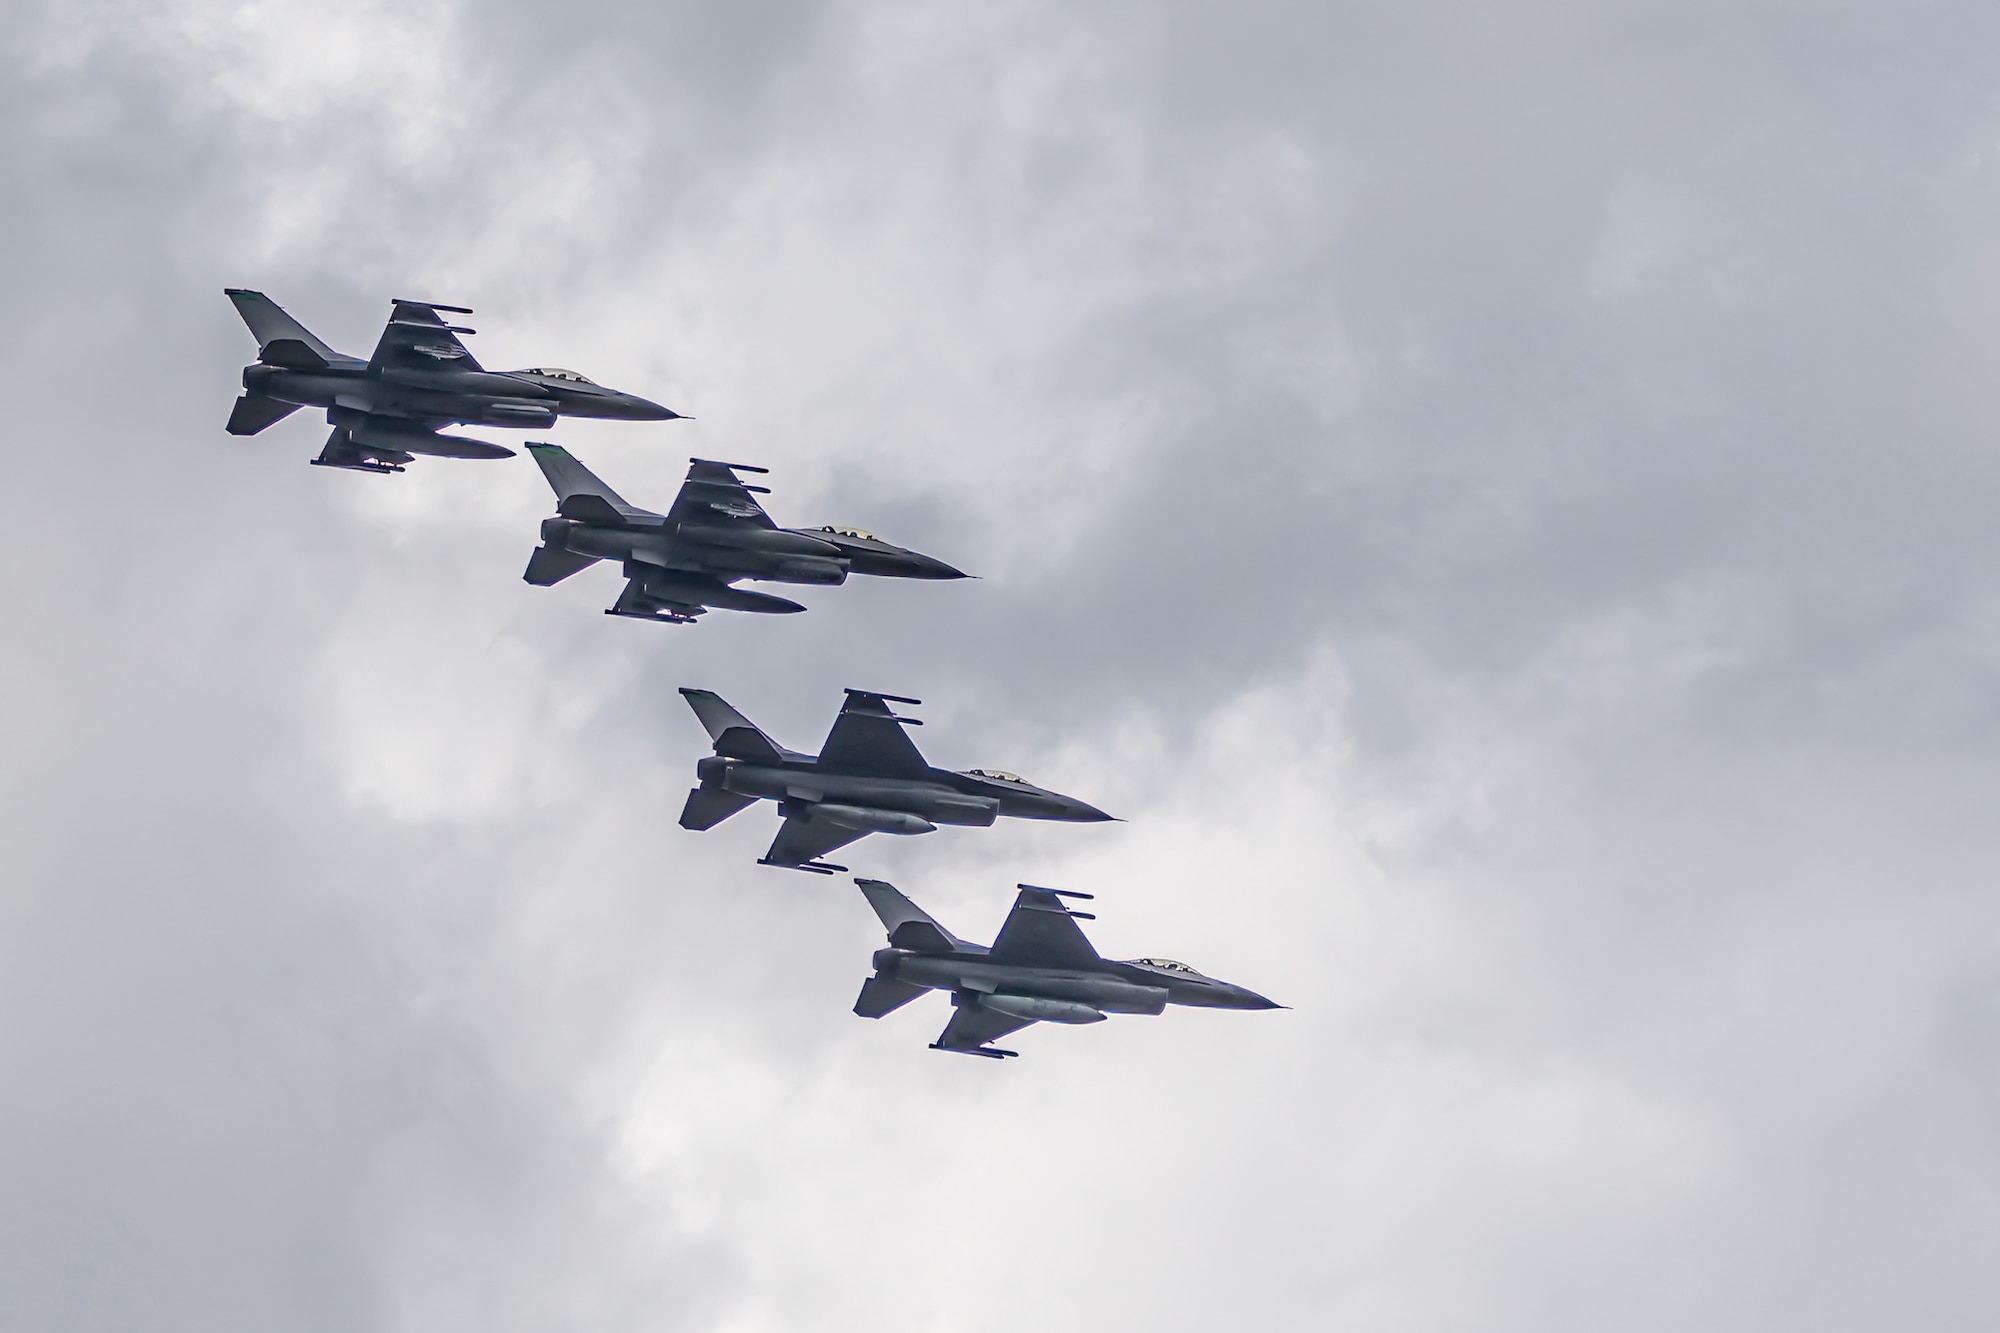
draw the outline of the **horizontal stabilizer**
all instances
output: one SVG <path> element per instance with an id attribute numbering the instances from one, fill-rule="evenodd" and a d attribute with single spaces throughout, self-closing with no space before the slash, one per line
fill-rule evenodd
<path id="1" fill-rule="evenodd" d="M 699 787 L 691 790 L 679 822 L 681 827 L 697 831 L 706 831 L 755 803 L 757 798 L 738 794 L 715 788 Z"/>
<path id="2" fill-rule="evenodd" d="M 870 977 L 865 981 L 854 1008 L 855 1015 L 867 1018 L 879 1018 L 910 1002 L 926 992 L 927 987 L 879 977 Z"/>
<path id="3" fill-rule="evenodd" d="M 524 575 L 525 582 L 537 586 L 551 586 L 597 562 L 598 557 L 542 546 L 534 550 Z"/>
<path id="4" fill-rule="evenodd" d="M 299 405 L 265 397 L 257 397 L 246 395 L 235 400 L 226 428 L 229 434 L 241 436 L 254 435 L 297 410 Z"/>

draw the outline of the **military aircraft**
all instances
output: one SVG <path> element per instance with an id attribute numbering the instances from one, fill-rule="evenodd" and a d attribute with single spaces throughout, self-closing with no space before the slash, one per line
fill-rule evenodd
<path id="1" fill-rule="evenodd" d="M 458 339 L 473 330 L 448 323 L 441 314 L 471 314 L 468 308 L 399 299 L 369 361 L 333 351 L 260 291 L 224 289 L 259 344 L 259 360 L 243 371 L 244 395 L 236 401 L 226 428 L 233 435 L 254 435 L 304 406 L 323 407 L 333 429 L 315 465 L 382 473 L 400 472 L 417 455 L 488 459 L 510 457 L 514 451 L 488 442 L 438 431 L 450 423 L 545 429 L 561 416 L 647 421 L 673 419 L 680 415 L 649 400 L 603 387 L 573 371 L 547 367 L 501 373 L 485 371 Z"/>
<path id="2" fill-rule="evenodd" d="M 1075 922 L 1094 915 L 1069 909 L 1063 899 L 1089 899 L 1092 895 L 1021 884 L 1012 909 L 990 948 L 958 939 L 886 881 L 857 878 L 857 883 L 888 932 L 889 946 L 873 954 L 874 973 L 864 983 L 853 1012 L 865 1018 L 880 1018 L 934 988 L 952 992 L 953 1017 L 930 1049 L 1001 1059 L 1019 1054 L 988 1044 L 1037 1021 L 1082 1025 L 1102 1021 L 1111 1013 L 1160 1014 L 1166 1004 L 1252 1010 L 1283 1007 L 1246 988 L 1209 978 L 1184 964 L 1159 957 L 1119 961 L 1102 959 Z"/>
<path id="3" fill-rule="evenodd" d="M 741 482 L 736 471 L 764 473 L 766 469 L 694 459 L 679 494 L 666 516 L 631 506 L 562 447 L 534 442 L 527 446 L 558 497 L 558 516 L 542 522 L 542 544 L 532 554 L 523 578 L 534 586 L 550 586 L 603 559 L 621 560 L 627 585 L 607 614 L 686 625 L 708 608 L 786 614 L 806 609 L 788 598 L 730 586 L 742 579 L 839 586 L 850 573 L 924 579 L 966 578 L 955 568 L 852 527 L 778 528 L 753 495 L 769 489 Z"/>
<path id="4" fill-rule="evenodd" d="M 818 757 L 784 749 L 712 691 L 680 689 L 713 741 L 715 754 L 696 765 L 700 786 L 691 791 L 679 821 L 683 828 L 704 832 L 761 799 L 777 801 L 785 821 L 760 864 L 827 874 L 847 869 L 817 859 L 870 833 L 917 834 L 932 832 L 938 824 L 990 827 L 998 816 L 1077 822 L 1107 821 L 1114 818 L 1082 801 L 1038 788 L 1009 772 L 981 769 L 954 772 L 929 766 L 903 729 L 919 720 L 894 714 L 889 703 L 919 704 L 918 700 L 851 689 Z"/>

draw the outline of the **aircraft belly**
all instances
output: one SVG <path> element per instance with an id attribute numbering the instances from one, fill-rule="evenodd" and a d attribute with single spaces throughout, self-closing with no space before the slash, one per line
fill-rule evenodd
<path id="1" fill-rule="evenodd" d="M 815 798 L 902 811 L 923 817 L 933 823 L 981 827 L 991 825 L 997 813 L 997 803 L 973 800 L 940 785 L 902 780 L 815 772 L 801 780 L 823 794 Z"/>
<path id="2" fill-rule="evenodd" d="M 968 797 L 938 784 L 822 772 L 808 769 L 786 769 L 731 761 L 719 778 L 727 789 L 745 795 L 878 809 L 914 815 L 935 824 L 982 827 L 992 825 L 998 809 L 997 802 Z"/>
<path id="3" fill-rule="evenodd" d="M 895 979 L 937 988 L 1004 994 L 1083 1004 L 1102 1011 L 1141 1014 L 1161 1014 L 1167 1001 L 1166 988 L 1138 985 L 1102 975 L 991 963 L 962 957 L 915 954 L 902 954 L 895 969 Z"/>

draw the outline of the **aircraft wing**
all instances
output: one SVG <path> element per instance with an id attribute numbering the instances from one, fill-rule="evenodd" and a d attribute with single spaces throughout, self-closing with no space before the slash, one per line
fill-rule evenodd
<path id="1" fill-rule="evenodd" d="M 1102 961 L 1075 921 L 1080 914 L 1072 913 L 1058 894 L 1047 889 L 1021 884 L 1015 904 L 991 947 L 990 956 L 994 961 L 1046 967 L 1091 966 Z"/>
<path id="2" fill-rule="evenodd" d="M 694 459 L 681 489 L 667 515 L 668 521 L 673 525 L 687 524 L 694 527 L 725 527 L 742 524 L 764 529 L 776 527 L 752 492 L 766 492 L 766 488 L 749 486 L 737 477 L 736 470 L 763 472 L 761 468 Z"/>
<path id="3" fill-rule="evenodd" d="M 819 761 L 834 768 L 860 775 L 919 779 L 928 776 L 930 768 L 903 728 L 910 725 L 921 725 L 918 719 L 901 717 L 893 713 L 888 700 L 913 703 L 918 701 L 849 689 L 843 707 L 819 753 Z"/>
<path id="4" fill-rule="evenodd" d="M 457 336 L 472 333 L 472 329 L 448 324 L 439 311 L 469 315 L 470 309 L 397 299 L 393 305 L 392 315 L 369 362 L 370 369 L 378 372 L 389 369 L 450 369 L 478 372 L 483 369 Z"/>
<path id="5" fill-rule="evenodd" d="M 1035 1021 L 1001 1013 L 968 1003 L 954 1010 L 951 1020 L 933 1045 L 934 1049 L 965 1052 L 975 1051 L 991 1042 L 1028 1026 Z"/>
<path id="6" fill-rule="evenodd" d="M 829 821 L 812 819 L 809 812 L 804 816 L 787 817 L 761 863 L 796 868 L 818 860 L 823 855 L 868 835 L 866 830 L 857 830 L 834 824 Z"/>

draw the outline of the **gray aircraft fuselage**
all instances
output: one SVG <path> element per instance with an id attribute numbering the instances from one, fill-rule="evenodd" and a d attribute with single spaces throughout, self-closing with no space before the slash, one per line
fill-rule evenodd
<path id="1" fill-rule="evenodd" d="M 694 571 L 805 585 L 839 586 L 852 574 L 925 579 L 957 579 L 964 575 L 942 561 L 874 539 L 859 538 L 829 530 L 686 524 L 653 526 L 611 525 L 558 517 L 544 520 L 540 536 L 547 546 L 601 559 L 637 562 L 669 569 L 682 565 Z"/>
<path id="2" fill-rule="evenodd" d="M 371 417 L 406 417 L 502 427 L 547 428 L 561 416 L 632 421 L 672 420 L 678 414 L 648 399 L 599 386 L 529 372 L 466 371 L 443 367 L 435 371 L 390 369 L 373 372 L 365 361 L 311 369 L 293 369 L 254 362 L 243 370 L 242 384 L 247 393 L 288 403 L 327 409 L 331 424 L 359 424 Z"/>
<path id="3" fill-rule="evenodd" d="M 1141 963 L 1106 960 L 1092 967 L 1045 967 L 995 962 L 986 957 L 987 950 L 973 946 L 946 954 L 888 947 L 875 951 L 871 961 L 878 977 L 928 988 L 978 994 L 983 1005 L 1041 1021 L 1095 1022 L 1104 1012 L 1157 1015 L 1169 1004 L 1197 1007 L 1255 1010 L 1279 1007 L 1255 991 L 1193 973 L 1181 974 Z M 1043 1012 L 1020 1012 L 1037 1006 L 1006 1007 L 1009 996 L 1054 1002 Z"/>
<path id="4" fill-rule="evenodd" d="M 927 825 L 991 826 L 999 816 L 1049 820 L 1091 822 L 1108 820 L 1111 816 L 1080 800 L 1022 783 L 990 780 L 936 768 L 924 779 L 851 774 L 832 770 L 812 757 L 802 755 L 773 763 L 714 756 L 698 761 L 696 771 L 702 786 L 784 803 L 799 802 L 817 806 L 822 817 L 871 831 L 913 833 L 929 831 Z"/>

